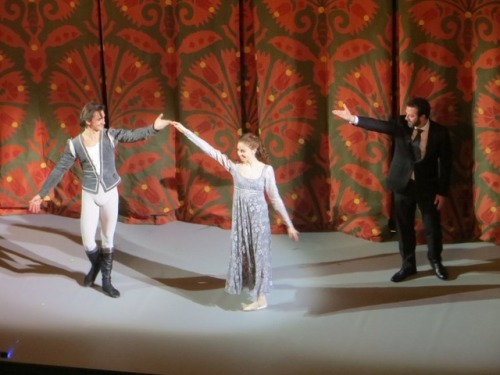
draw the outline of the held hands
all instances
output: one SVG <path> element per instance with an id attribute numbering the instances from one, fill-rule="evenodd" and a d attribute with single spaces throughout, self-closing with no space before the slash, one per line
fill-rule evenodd
<path id="1" fill-rule="evenodd" d="M 171 120 L 163 119 L 163 113 L 156 118 L 153 125 L 153 129 L 157 131 L 159 131 L 163 129 L 169 125 L 173 124 L 173 121 Z"/>
<path id="2" fill-rule="evenodd" d="M 332 110 L 332 114 L 336 115 L 349 122 L 353 123 L 355 119 L 355 116 L 351 114 L 351 113 L 345 104 L 343 104 L 343 110 Z"/>
<path id="3" fill-rule="evenodd" d="M 181 123 L 171 120 L 163 119 L 163 114 L 160 114 L 156 119 L 153 125 L 153 129 L 157 131 L 161 130 L 170 125 L 171 126 L 173 126 L 182 133 L 185 128 Z"/>
<path id="4" fill-rule="evenodd" d="M 182 133 L 184 133 L 185 128 L 186 129 L 180 122 L 172 121 L 171 124 L 173 126 L 179 131 Z"/>
<path id="5" fill-rule="evenodd" d="M 37 195 L 29 201 L 29 212 L 34 213 L 39 213 L 40 211 L 41 204 L 43 201 L 43 199 L 39 196 L 41 195 Z"/>

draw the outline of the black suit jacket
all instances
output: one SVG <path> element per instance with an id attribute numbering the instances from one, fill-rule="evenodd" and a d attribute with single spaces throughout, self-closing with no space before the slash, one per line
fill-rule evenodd
<path id="1" fill-rule="evenodd" d="M 451 142 L 447 128 L 431 120 L 424 159 L 418 162 L 414 160 L 411 143 L 412 130 L 403 116 L 400 117 L 398 122 L 383 121 L 365 117 L 358 117 L 358 126 L 367 130 L 391 135 L 393 140 L 394 152 L 387 178 L 387 187 L 394 192 L 402 192 L 407 186 L 413 171 L 415 172 L 415 181 L 419 191 L 447 196 L 449 190 L 452 162 Z"/>

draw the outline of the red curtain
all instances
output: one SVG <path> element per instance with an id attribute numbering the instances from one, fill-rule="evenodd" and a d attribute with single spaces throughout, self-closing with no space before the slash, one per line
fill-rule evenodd
<path id="1" fill-rule="evenodd" d="M 453 140 L 454 158 L 452 191 L 443 216 L 445 242 L 478 239 L 500 243 L 500 96 L 499 73 L 500 5 L 498 1 L 413 1 L 327 0 L 289 1 L 273 0 L 59 1 L 0 0 L 0 214 L 26 213 L 27 204 L 57 162 L 67 139 L 79 133 L 78 112 L 89 99 L 106 103 L 109 127 L 135 128 L 152 122 L 159 113 L 180 121 L 216 147 L 234 158 L 237 138 L 244 131 L 258 132 L 269 150 L 282 197 L 299 231 L 339 231 L 374 241 L 389 239 L 388 225 L 391 209 L 391 195 L 385 188 L 384 180 L 391 157 L 391 139 L 352 127 L 331 115 L 331 110 L 345 103 L 356 113 L 386 119 L 401 114 L 408 97 L 425 96 L 432 103 L 432 118 L 449 128 Z M 228 174 L 171 128 L 149 140 L 118 148 L 117 163 L 122 177 L 120 218 L 123 222 L 160 224 L 175 220 L 230 227 L 232 183 Z M 79 168 L 73 168 L 51 195 L 45 209 L 52 214 L 78 217 L 80 206 Z M 272 212 L 275 233 L 282 230 L 278 216 Z M 425 241 L 418 221 L 419 242 Z"/>

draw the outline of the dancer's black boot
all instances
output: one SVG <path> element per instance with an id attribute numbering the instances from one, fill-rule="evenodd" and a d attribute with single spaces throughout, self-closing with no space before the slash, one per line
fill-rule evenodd
<path id="1" fill-rule="evenodd" d="M 100 252 L 99 248 L 97 248 L 91 252 L 86 252 L 87 256 L 89 259 L 91 263 L 91 267 L 88 273 L 85 277 L 83 283 L 85 287 L 91 286 L 94 282 L 100 269 L 101 258 L 100 257 Z"/>
<path id="2" fill-rule="evenodd" d="M 116 298 L 120 296 L 120 292 L 114 288 L 111 282 L 111 275 L 113 260 L 113 254 L 112 249 L 108 248 L 103 248 L 101 254 L 101 263 L 100 268 L 101 266 L 102 280 L 102 288 L 105 293 L 106 294 L 111 297 Z"/>

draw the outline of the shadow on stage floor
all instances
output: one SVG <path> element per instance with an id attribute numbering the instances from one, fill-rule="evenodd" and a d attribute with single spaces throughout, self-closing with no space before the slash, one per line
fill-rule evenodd
<path id="1" fill-rule="evenodd" d="M 118 224 L 113 282 L 123 295 L 116 300 L 102 294 L 99 279 L 96 286 L 86 288 L 81 284 L 89 265 L 80 244 L 78 220 L 48 215 L 0 216 L 0 371 L 1 375 L 44 374 L 243 374 L 368 374 L 483 375 L 500 373 L 498 312 L 500 308 L 500 247 L 487 243 L 446 244 L 443 256 L 451 277 L 446 282 L 436 278 L 426 260 L 425 245 L 417 248 L 418 273 L 406 282 L 395 284 L 388 281 L 400 264 L 396 242 L 373 243 L 338 233 L 302 233 L 300 242 L 294 243 L 281 234 L 272 237 L 273 288 L 267 309 L 249 313 L 241 311 L 242 297 L 229 296 L 224 290 L 230 238 L 228 231 L 212 227 L 176 222 L 160 226 Z"/>

